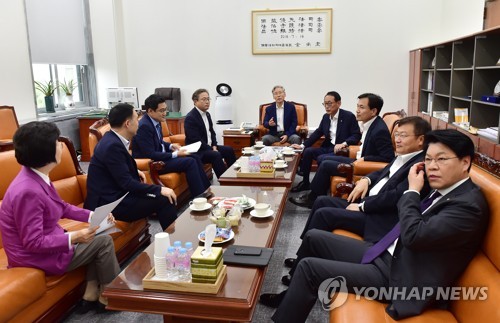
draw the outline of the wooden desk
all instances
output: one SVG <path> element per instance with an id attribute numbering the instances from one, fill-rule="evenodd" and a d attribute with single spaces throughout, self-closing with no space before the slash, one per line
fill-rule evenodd
<path id="1" fill-rule="evenodd" d="M 231 321 L 251 321 L 267 267 L 262 268 L 242 267 L 227 265 L 227 277 L 217 295 L 207 294 L 176 292 L 163 292 L 143 289 L 142 279 L 154 265 L 154 244 L 152 244 L 126 267 L 105 289 L 104 296 L 108 298 L 108 309 L 163 314 L 165 322 L 202 322 L 206 320 Z M 266 202 L 271 204 L 271 209 L 275 211 L 274 216 L 268 218 L 258 219 L 250 217 L 248 210 L 243 213 L 240 225 L 234 229 L 235 235 L 234 239 L 219 246 L 226 248 L 232 244 L 245 245 L 261 247 L 273 247 L 278 231 L 286 200 L 288 190 L 282 187 L 278 188 L 261 188 L 212 186 L 212 190 L 215 196 L 235 197 L 244 194 L 254 199 L 258 202 Z M 211 222 L 208 217 L 211 211 L 197 212 L 192 211 L 188 208 L 176 221 L 174 231 L 170 232 L 170 240 L 192 241 L 196 247 L 197 235 Z"/>
<path id="2" fill-rule="evenodd" d="M 88 139 L 89 135 L 89 127 L 95 122 L 101 119 L 106 117 L 106 113 L 92 113 L 94 114 L 89 114 L 78 117 L 79 125 L 79 133 L 81 146 L 81 150 L 82 154 L 81 157 L 81 161 L 87 162 L 90 161 L 91 156 L 90 155 L 89 143 Z"/>
<path id="3" fill-rule="evenodd" d="M 184 134 L 184 124 L 185 116 L 182 116 L 180 112 L 169 112 L 169 113 L 166 117 L 166 122 L 169 129 L 172 135 L 180 134 Z"/>
<path id="4" fill-rule="evenodd" d="M 223 135 L 224 145 L 229 146 L 233 148 L 236 156 L 238 158 L 242 156 L 242 149 L 245 147 L 250 147 L 254 145 L 255 143 L 255 138 L 254 133 L 249 133 L 251 134 L 225 134 Z"/>

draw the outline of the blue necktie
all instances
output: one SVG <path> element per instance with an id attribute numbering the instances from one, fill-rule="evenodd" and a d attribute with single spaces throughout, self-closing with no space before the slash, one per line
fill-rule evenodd
<path id="1" fill-rule="evenodd" d="M 161 129 L 161 125 L 159 122 L 156 126 L 156 130 L 161 144 L 162 140 L 163 141 L 162 131 Z"/>
<path id="2" fill-rule="evenodd" d="M 380 256 L 383 252 L 387 250 L 390 245 L 399 237 L 400 233 L 400 223 L 398 222 L 389 233 L 388 233 L 379 241 L 365 252 L 361 261 L 362 264 L 367 264 L 372 262 L 376 258 Z M 432 202 L 442 195 L 437 191 L 436 191 L 421 202 L 420 208 L 422 212 L 432 205 Z"/>

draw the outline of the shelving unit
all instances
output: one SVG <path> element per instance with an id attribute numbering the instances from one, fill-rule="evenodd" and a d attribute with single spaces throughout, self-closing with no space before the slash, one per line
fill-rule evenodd
<path id="1" fill-rule="evenodd" d="M 491 127 L 499 127 L 500 121 L 500 104 L 483 101 L 481 97 L 493 95 L 495 85 L 500 81 L 500 28 L 496 27 L 473 35 L 431 46 L 410 51 L 410 68 L 409 115 L 424 115 L 434 126 L 445 127 L 452 127 L 455 120 L 455 108 L 462 108 L 468 109 L 468 119 L 471 126 L 479 129 Z M 491 158 L 500 159 L 500 146 L 497 138 L 496 142 L 490 141 L 488 152 L 493 151 Z M 439 114 L 441 120 L 432 120 Z M 484 146 L 487 142 L 485 138 L 481 137 Z M 480 143 L 476 135 L 475 142 Z M 495 145 L 499 147 L 495 153 Z"/>

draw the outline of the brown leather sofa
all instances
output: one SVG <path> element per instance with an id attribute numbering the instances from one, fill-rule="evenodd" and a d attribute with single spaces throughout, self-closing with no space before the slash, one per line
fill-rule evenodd
<path id="1" fill-rule="evenodd" d="M 498 171 L 500 162 L 492 160 L 480 155 L 476 155 L 475 163 L 470 172 L 471 179 L 482 189 L 490 208 L 490 218 L 488 230 L 481 249 L 473 259 L 457 282 L 456 286 L 473 287 L 488 287 L 486 300 L 466 300 L 462 299 L 451 301 L 449 310 L 429 309 L 420 315 L 398 321 L 403 323 L 436 322 L 442 323 L 453 322 L 473 323 L 480 322 L 500 322 L 500 215 L 500 179 Z M 341 323 L 364 322 L 362 323 L 396 322 L 385 311 L 386 304 L 363 298 L 356 300 L 354 295 L 349 294 L 346 303 L 330 312 L 330 322 Z M 361 238 L 352 233 L 336 229 L 335 233 Z M 479 164 L 492 166 L 487 170 L 494 170 L 495 175 L 476 165 Z"/>
<path id="2" fill-rule="evenodd" d="M 177 197 L 178 207 L 182 206 L 185 201 L 190 198 L 189 187 L 184 173 L 169 173 L 161 174 L 157 173 L 164 167 L 164 162 L 156 162 L 149 159 L 136 159 L 137 164 L 139 169 L 145 173 L 147 182 L 149 183 L 168 187 L 174 190 Z M 95 122 L 89 129 L 89 147 L 90 155 L 92 156 L 96 145 L 105 133 L 111 129 L 107 119 L 102 119 Z M 176 143 L 182 146 L 185 145 L 185 134 L 178 134 L 176 135 L 164 136 L 164 141 L 172 143 Z M 210 164 L 205 164 L 204 169 L 209 179 L 213 178 L 212 168 Z M 162 134 L 170 134 L 170 131 L 166 122 L 162 122 Z"/>
<path id="3" fill-rule="evenodd" d="M 290 103 L 294 104 L 296 110 L 297 116 L 297 124 L 296 131 L 303 141 L 307 138 L 308 133 L 307 116 L 307 105 L 305 104 L 289 101 Z M 273 103 L 266 103 L 268 104 L 263 104 L 259 106 L 259 125 L 255 129 L 258 133 L 258 139 L 256 140 L 261 140 L 263 136 L 269 132 L 269 130 L 263 126 L 265 115 L 265 109 Z M 281 145 L 279 142 L 272 145 Z M 288 143 L 283 145 L 289 145 Z"/>
<path id="4" fill-rule="evenodd" d="M 13 144 L 12 139 L 15 132 L 19 127 L 17 117 L 13 106 L 0 106 L 0 151 L 4 151 L 13 149 Z"/>
<path id="5" fill-rule="evenodd" d="M 8 261 L 2 243 L 0 235 L 0 322 L 53 322 L 59 320 L 79 299 L 82 295 L 85 282 L 85 268 L 80 268 L 60 276 L 46 276 L 43 271 L 32 268 L 7 268 Z M 65 143 L 61 162 L 50 174 L 51 180 L 62 199 L 72 204 L 82 206 L 86 193 L 86 175 L 82 173 L 77 160 L 73 145 L 67 138 L 59 139 Z M 117 225 L 123 233 L 113 233 L 113 237 L 118 260 L 122 263 L 138 250 L 141 246 L 150 244 L 151 238 L 148 221 L 144 219 L 130 223 L 117 221 Z M 0 168 L 2 172 L 0 179 L 0 205 L 9 184 L 21 169 L 15 158 L 13 150 L 5 152 L 0 152 Z M 87 224 L 67 219 L 63 219 L 58 223 L 68 231 L 72 231 L 84 228 Z"/>

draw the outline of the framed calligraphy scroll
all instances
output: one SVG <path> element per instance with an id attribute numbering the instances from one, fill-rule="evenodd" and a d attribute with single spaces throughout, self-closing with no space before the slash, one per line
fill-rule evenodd
<path id="1" fill-rule="evenodd" d="M 258 10 L 252 11 L 252 50 L 254 55 L 265 54 L 293 54 L 316 53 L 331 53 L 332 49 L 331 41 L 332 39 L 332 8 L 323 8 L 321 9 L 301 9 L 279 10 Z"/>

